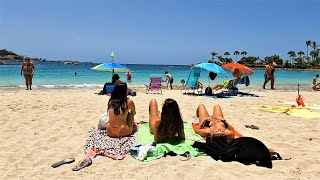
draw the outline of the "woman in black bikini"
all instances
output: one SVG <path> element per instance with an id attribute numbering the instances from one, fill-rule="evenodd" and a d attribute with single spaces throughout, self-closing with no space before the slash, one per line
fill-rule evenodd
<path id="1" fill-rule="evenodd" d="M 225 135 L 230 139 L 234 139 L 235 135 L 234 128 L 230 125 L 228 124 L 224 118 L 221 108 L 219 105 L 215 105 L 213 109 L 213 113 L 211 117 L 203 104 L 199 104 L 196 114 L 199 119 L 199 125 L 197 129 L 196 128 L 196 133 L 204 137 L 216 136 Z"/>

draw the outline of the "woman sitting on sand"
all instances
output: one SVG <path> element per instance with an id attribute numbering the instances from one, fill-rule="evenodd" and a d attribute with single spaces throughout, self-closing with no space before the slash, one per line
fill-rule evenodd
<path id="1" fill-rule="evenodd" d="M 173 99 L 168 98 L 163 103 L 161 115 L 159 115 L 157 101 L 154 99 L 151 100 L 149 106 L 149 122 L 150 130 L 154 135 L 154 140 L 159 143 L 166 142 L 173 143 L 177 143 L 181 141 L 185 140 L 185 138 L 183 122 L 180 111 L 179 107 L 176 101 Z"/>
<path id="2" fill-rule="evenodd" d="M 203 104 L 200 104 L 197 109 L 196 114 L 196 115 L 199 119 L 199 124 L 196 130 L 194 131 L 203 137 L 208 137 L 225 135 L 230 140 L 234 139 L 235 138 L 235 134 L 234 129 L 231 125 L 228 124 L 224 118 L 221 108 L 219 105 L 215 105 L 213 109 L 213 113 L 211 117 Z"/>
<path id="3" fill-rule="evenodd" d="M 133 130 L 134 119 L 134 115 L 136 114 L 135 110 L 135 106 L 133 100 L 127 98 L 128 89 L 126 84 L 125 83 L 121 83 L 116 85 L 112 93 L 108 103 L 108 107 L 107 111 L 109 118 L 106 124 L 107 135 L 111 137 L 118 137 L 127 136 L 131 134 Z"/>
<path id="4" fill-rule="evenodd" d="M 91 135 L 85 146 L 85 150 L 86 157 L 72 170 L 77 171 L 92 164 L 92 159 L 96 157 L 96 155 L 103 155 L 111 158 L 115 160 L 119 160 L 124 158 L 126 153 L 134 146 L 135 142 L 135 137 L 131 134 L 133 134 L 135 125 L 134 120 L 134 115 L 136 114 L 134 102 L 131 99 L 127 98 L 127 85 L 124 83 L 116 84 L 108 103 L 107 113 L 105 113 L 106 117 L 103 121 L 100 117 L 98 128 Z"/>

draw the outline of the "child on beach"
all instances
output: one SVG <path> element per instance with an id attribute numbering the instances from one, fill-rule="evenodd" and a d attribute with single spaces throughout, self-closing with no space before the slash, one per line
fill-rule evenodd
<path id="1" fill-rule="evenodd" d="M 159 114 L 157 101 L 155 99 L 151 99 L 150 103 L 149 104 L 149 122 L 150 130 L 154 135 L 154 140 L 158 143 L 166 142 L 173 143 L 177 143 L 181 141 L 185 140 L 185 138 L 183 122 L 180 111 L 179 107 L 176 101 L 173 99 L 168 98 L 164 101 L 161 114 Z"/>
<path id="2" fill-rule="evenodd" d="M 170 88 L 172 89 L 173 78 L 171 74 L 168 73 L 168 71 L 165 71 L 166 79 L 166 89 L 168 89 L 168 85 L 170 84 Z"/>
<path id="3" fill-rule="evenodd" d="M 319 78 L 319 74 L 315 75 L 314 79 L 313 77 L 312 86 L 313 90 L 318 91 L 320 90 L 320 83 L 318 83 L 317 84 L 316 79 Z"/>

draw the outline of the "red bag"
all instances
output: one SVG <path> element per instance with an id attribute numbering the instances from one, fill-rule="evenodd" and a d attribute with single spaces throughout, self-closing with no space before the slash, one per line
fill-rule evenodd
<path id="1" fill-rule="evenodd" d="M 296 97 L 296 101 L 298 105 L 299 106 L 300 106 L 304 107 L 305 105 L 303 101 L 303 97 L 300 95 L 298 95 L 297 99 Z"/>

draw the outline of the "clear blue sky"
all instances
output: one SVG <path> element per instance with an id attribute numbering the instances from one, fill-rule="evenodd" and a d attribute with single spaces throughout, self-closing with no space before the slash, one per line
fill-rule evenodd
<path id="1" fill-rule="evenodd" d="M 232 55 L 235 50 L 242 51 L 247 51 L 249 55 L 264 57 L 278 53 L 282 58 L 288 59 L 287 51 L 293 50 L 297 52 L 301 50 L 306 52 L 305 40 L 315 41 L 320 45 L 320 0 L 163 0 L 159 1 L 149 0 L 18 0 L 0 0 L 0 49 L 6 48 L 19 54 L 35 57 L 50 59 L 67 59 L 83 61 L 102 62 L 110 61 L 111 50 L 116 52 L 115 60 L 117 63 L 160 64 L 188 64 L 207 61 L 211 57 L 210 52 L 215 51 L 221 55 L 228 50 Z"/>

